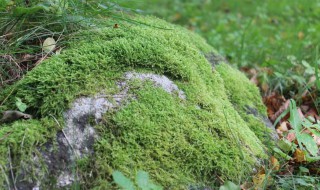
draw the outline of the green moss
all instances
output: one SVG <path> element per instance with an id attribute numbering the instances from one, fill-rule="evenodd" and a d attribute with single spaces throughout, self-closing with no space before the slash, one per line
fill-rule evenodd
<path id="1" fill-rule="evenodd" d="M 264 127 L 263 118 L 267 116 L 266 109 L 261 100 L 258 88 L 256 86 L 252 85 L 250 81 L 241 72 L 234 69 L 230 66 L 226 64 L 221 64 L 217 66 L 216 65 L 216 69 L 220 74 L 224 82 L 224 85 L 229 98 L 234 107 L 245 121 L 251 130 L 254 131 L 261 141 L 265 141 L 270 140 L 270 134 L 269 136 L 270 131 L 268 128 Z M 251 110 L 253 110 L 257 113 L 251 113 Z"/>
<path id="2" fill-rule="evenodd" d="M 225 179 L 238 179 L 240 172 L 248 173 L 250 170 L 250 165 L 254 163 L 250 154 L 245 150 L 238 148 L 237 142 L 246 146 L 250 146 L 257 152 L 261 154 L 261 148 L 254 146 L 259 144 L 254 137 L 249 139 L 244 140 L 242 135 L 255 136 L 245 125 L 239 116 L 226 105 L 225 111 L 231 113 L 230 126 L 227 125 L 223 112 L 218 110 L 214 111 L 214 106 L 221 106 L 216 103 L 212 103 L 206 110 L 201 109 L 197 109 L 194 105 L 181 103 L 179 99 L 174 98 L 164 91 L 150 86 L 147 86 L 136 92 L 138 96 L 137 100 L 117 112 L 111 119 L 114 126 L 112 128 L 109 123 L 107 132 L 104 132 L 103 140 L 97 144 L 96 155 L 101 159 L 97 159 L 96 166 L 106 165 L 111 168 L 115 168 L 130 174 L 135 173 L 140 169 L 150 172 L 155 177 L 156 181 L 168 188 L 178 187 L 180 185 L 214 182 L 216 177 L 212 172 L 216 171 L 219 176 Z M 246 134 L 240 134 L 239 127 L 243 125 Z M 240 123 L 236 127 L 234 117 Z M 100 171 L 109 171 L 100 167 Z M 218 114 L 221 118 L 211 116 Z"/>
<path id="3" fill-rule="evenodd" d="M 264 127 L 261 122 L 257 120 L 259 126 L 250 129 L 252 121 L 246 121 L 244 112 L 237 108 L 246 105 L 252 106 L 260 111 L 264 109 L 257 90 L 247 79 L 225 64 L 220 64 L 214 72 L 204 55 L 211 52 L 216 52 L 202 38 L 181 28 L 169 24 L 161 20 L 147 17 L 136 17 L 137 21 L 147 23 L 147 25 L 136 25 L 125 23 L 119 23 L 120 28 L 105 28 L 81 32 L 60 55 L 50 58 L 28 73 L 26 77 L 1 93 L 0 98 L 9 97 L 1 109 L 14 109 L 14 98 L 18 97 L 29 106 L 27 112 L 33 113 L 40 118 L 52 115 L 62 119 L 61 115 L 78 96 L 91 95 L 102 92 L 106 94 L 116 94 L 119 90 L 116 86 L 116 81 L 121 81 L 124 73 L 133 70 L 160 74 L 164 74 L 173 80 L 186 95 L 186 100 L 182 100 L 147 82 L 139 82 L 130 92 L 136 94 L 137 98 L 121 109 L 106 114 L 103 123 L 96 127 L 100 136 L 95 145 L 95 153 L 86 167 L 82 171 L 81 176 L 88 176 L 85 172 L 94 171 L 94 176 L 87 178 L 87 186 L 91 188 L 106 187 L 111 179 L 111 173 L 115 168 L 127 174 L 131 174 L 141 170 L 149 172 L 156 182 L 167 188 L 184 188 L 191 184 L 209 184 L 214 183 L 217 175 L 223 179 L 240 180 L 244 175 L 248 174 L 258 158 L 265 156 L 262 143 L 254 133 Z M 46 133 L 48 129 L 41 125 L 34 123 L 33 127 L 41 129 Z M 232 85 L 234 78 L 230 79 L 226 76 L 234 77 L 239 76 L 236 87 Z M 233 94 L 239 92 L 245 94 L 246 99 L 242 101 L 240 94 Z M 16 122 L 10 127 L 15 127 Z"/>
<path id="4" fill-rule="evenodd" d="M 39 165 L 41 162 L 41 160 L 35 164 L 34 156 L 40 156 L 41 155 L 37 147 L 40 147 L 49 140 L 55 137 L 56 131 L 59 129 L 53 121 L 49 119 L 43 118 L 45 119 L 38 120 L 18 121 L 12 124 L 8 125 L 1 125 L 0 132 L 0 164 L 1 168 L 0 183 L 0 187 L 3 188 L 5 187 L 1 184 L 6 184 L 12 171 L 14 176 L 17 176 L 22 170 L 29 171 L 29 175 L 25 177 L 31 179 L 42 174 L 46 172 L 39 170 Z M 46 170 L 44 168 L 40 167 L 40 169 Z M 7 164 L 10 162 L 11 166 Z M 14 167 L 13 171 L 11 167 Z"/>

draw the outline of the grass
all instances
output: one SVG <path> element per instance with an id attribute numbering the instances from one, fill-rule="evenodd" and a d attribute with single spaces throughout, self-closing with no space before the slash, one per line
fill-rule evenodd
<path id="1" fill-rule="evenodd" d="M 54 38 L 56 42 L 55 52 L 65 48 L 67 41 L 71 39 L 79 30 L 96 27 L 107 18 L 119 19 L 126 19 L 122 13 L 123 9 L 111 0 L 100 0 L 96 1 L 92 0 L 81 1 L 75 0 L 68 1 L 64 0 L 60 0 L 52 1 L 46 0 L 26 1 L 22 0 L 16 1 L 0 0 L 0 85 L 0 89 L 7 85 L 11 84 L 23 77 L 26 72 L 30 71 L 44 59 L 53 54 L 43 51 L 43 42 L 48 38 Z"/>

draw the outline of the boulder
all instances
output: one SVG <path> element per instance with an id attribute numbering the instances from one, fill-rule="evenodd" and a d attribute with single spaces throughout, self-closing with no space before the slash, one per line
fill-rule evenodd
<path id="1" fill-rule="evenodd" d="M 105 22 L 105 27 L 80 32 L 70 40 L 65 49 L 58 55 L 54 55 L 40 64 L 19 81 L 0 92 L 0 99 L 5 100 L 1 107 L 1 111 L 16 109 L 14 99 L 19 98 L 28 105 L 26 113 L 32 115 L 34 119 L 17 121 L 0 125 L 0 164 L 1 168 L 0 183 L 1 188 L 32 189 L 67 189 L 73 187 L 84 189 L 109 189 L 115 187 L 112 178 L 112 172 L 116 170 L 133 179 L 139 169 L 148 172 L 152 180 L 166 189 L 183 189 L 194 187 L 209 187 L 217 183 L 217 179 L 240 181 L 254 170 L 266 156 L 266 142 L 270 142 L 270 129 L 265 125 L 266 111 L 257 88 L 240 72 L 231 66 L 210 46 L 199 36 L 187 30 L 152 17 L 135 17 L 136 24 L 109 20 Z M 117 22 L 119 27 L 115 28 L 111 27 L 113 22 Z"/>

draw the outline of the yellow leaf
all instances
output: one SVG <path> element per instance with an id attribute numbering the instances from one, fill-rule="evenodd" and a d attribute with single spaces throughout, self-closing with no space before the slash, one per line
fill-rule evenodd
<path id="1" fill-rule="evenodd" d="M 296 161 L 297 162 L 302 162 L 306 161 L 305 154 L 304 153 L 301 149 L 297 149 L 294 153 L 294 158 Z"/>
<path id="2" fill-rule="evenodd" d="M 261 174 L 257 175 L 253 177 L 253 182 L 256 188 L 254 189 L 257 189 L 261 188 L 265 178 L 265 174 Z"/>
<path id="3" fill-rule="evenodd" d="M 280 164 L 278 160 L 273 156 L 271 156 L 270 161 L 271 161 L 272 169 L 276 171 L 278 171 L 280 168 Z"/>
<path id="4" fill-rule="evenodd" d="M 270 175 L 269 174 L 268 178 L 266 178 L 266 174 L 257 174 L 257 175 L 253 177 L 253 181 L 255 188 L 253 189 L 257 190 L 264 189 L 264 187 L 268 187 L 266 186 L 271 185 L 272 179 Z M 266 181 L 267 179 L 267 183 Z"/>

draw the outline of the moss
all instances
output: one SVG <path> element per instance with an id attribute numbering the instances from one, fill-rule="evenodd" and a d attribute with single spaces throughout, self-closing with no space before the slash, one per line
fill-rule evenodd
<path id="1" fill-rule="evenodd" d="M 146 86 L 138 91 L 138 99 L 116 113 L 112 118 L 112 122 L 115 127 L 108 127 L 109 131 L 104 133 L 103 140 L 97 144 L 97 149 L 96 156 L 104 159 L 96 159 L 97 167 L 107 164 L 108 167 L 118 169 L 129 174 L 135 173 L 140 169 L 150 172 L 158 182 L 166 187 L 171 188 L 181 185 L 200 183 L 206 184 L 215 181 L 216 176 L 212 175 L 212 171 L 216 171 L 219 176 L 225 179 L 238 179 L 239 175 L 239 171 L 250 171 L 250 165 L 254 163 L 249 153 L 237 147 L 238 140 L 246 146 L 257 145 L 256 139 L 252 138 L 247 142 L 241 142 L 242 137 L 234 140 L 233 136 L 252 135 L 254 138 L 254 134 L 250 131 L 246 134 L 238 134 L 237 127 L 233 124 L 228 126 L 222 113 L 220 119 L 211 117 L 221 111 L 211 109 L 218 104 L 209 105 L 212 106 L 206 110 L 197 109 L 194 105 L 180 103 L 179 99 L 174 98 L 162 90 L 150 86 Z M 233 111 L 234 116 L 231 116 L 230 122 L 234 121 L 233 117 L 237 118 L 241 123 L 241 118 Z M 261 152 L 258 147 L 251 146 L 257 152 Z M 100 171 L 109 171 L 100 167 Z M 227 108 L 225 108 L 227 113 L 232 111 Z"/>
<path id="2" fill-rule="evenodd" d="M 35 163 L 34 157 L 39 155 L 40 153 L 37 147 L 39 147 L 54 137 L 57 130 L 59 129 L 53 121 L 44 117 L 43 119 L 39 120 L 18 121 L 12 124 L 8 125 L 2 125 L 0 129 L 0 164 L 1 168 L 0 183 L 1 183 L 0 187 L 4 189 L 3 185 L 7 185 L 7 181 L 10 177 L 11 179 L 12 171 L 14 176 L 18 176 L 22 171 L 28 171 L 29 173 L 28 178 L 31 179 L 37 176 L 41 175 L 39 170 L 39 166 L 40 162 Z M 9 160 L 11 166 L 7 164 Z M 43 170 L 46 168 L 40 167 Z M 42 171 L 41 171 L 43 176 L 44 171 Z M 13 171 L 11 167 L 14 167 Z"/>
<path id="3" fill-rule="evenodd" d="M 62 53 L 47 60 L 27 74 L 25 78 L 0 93 L 0 98 L 9 97 L 1 109 L 14 109 L 15 96 L 21 98 L 28 106 L 27 112 L 32 113 L 39 118 L 47 117 L 52 115 L 62 120 L 62 114 L 77 97 L 92 95 L 97 93 L 114 94 L 119 91 L 116 86 L 116 82 L 122 80 L 123 73 L 133 70 L 167 75 L 185 92 L 187 99 L 182 100 L 147 82 L 141 82 L 129 91 L 138 97 L 122 109 L 105 114 L 103 123 L 96 127 L 100 136 L 99 140 L 95 145 L 95 153 L 86 167 L 82 166 L 81 176 L 88 176 L 86 172 L 94 171 L 94 175 L 86 180 L 88 188 L 96 188 L 107 187 L 111 178 L 111 173 L 115 168 L 127 174 L 132 174 L 140 170 L 148 171 L 156 182 L 167 188 L 184 188 L 191 184 L 209 184 L 214 183 L 217 175 L 223 179 L 240 180 L 244 175 L 248 174 L 258 158 L 265 156 L 262 143 L 257 137 L 255 133 L 265 126 L 257 120 L 257 128 L 253 128 L 250 120 L 246 121 L 246 116 L 240 107 L 244 105 L 253 106 L 263 113 L 264 109 L 256 89 L 248 80 L 233 69 L 221 63 L 214 72 L 204 55 L 215 50 L 211 47 L 200 37 L 184 29 L 169 24 L 161 20 L 148 17 L 137 17 L 136 20 L 148 24 L 143 25 L 119 23 L 120 28 L 104 28 L 81 32 Z M 46 134 L 48 129 L 36 121 L 32 121 L 31 128 L 39 128 L 38 134 L 42 131 Z M 17 126 L 25 122 L 15 122 L 11 127 Z M 238 85 L 231 86 L 235 79 Z M 41 142 L 47 139 L 41 136 Z M 15 140 L 22 138 L 15 135 Z M 244 93 L 245 100 L 240 99 Z"/>
<path id="4" fill-rule="evenodd" d="M 221 64 L 217 66 L 216 65 L 216 69 L 220 74 L 224 82 L 224 85 L 229 98 L 234 107 L 245 121 L 251 130 L 254 131 L 261 141 L 266 141 L 270 140 L 270 130 L 264 126 L 263 118 L 267 116 L 266 109 L 263 103 L 262 103 L 259 91 L 257 87 L 251 84 L 251 82 L 246 78 L 244 74 L 239 71 L 234 69 L 230 66 L 226 64 Z M 256 110 L 255 114 L 251 113 L 251 110 Z"/>

